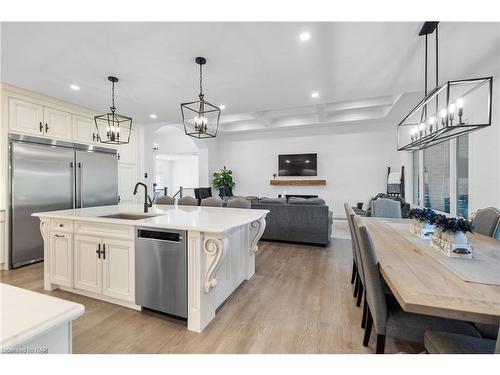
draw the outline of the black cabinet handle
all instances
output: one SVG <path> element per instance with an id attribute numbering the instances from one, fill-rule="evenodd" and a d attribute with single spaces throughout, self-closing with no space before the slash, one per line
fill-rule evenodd
<path id="1" fill-rule="evenodd" d="M 96 140 L 96 136 L 94 132 L 93 134 L 93 140 L 95 143 Z"/>
<path id="2" fill-rule="evenodd" d="M 43 132 L 43 127 L 44 129 L 43 124 L 41 121 L 39 124 L 39 128 L 40 132 Z"/>
<path id="3" fill-rule="evenodd" d="M 54 237 L 60 238 L 64 238 L 65 236 L 66 235 L 54 234 Z"/>
<path id="4" fill-rule="evenodd" d="M 106 258 L 106 247 L 104 243 L 103 245 L 103 250 L 102 252 L 104 261 Z"/>
<path id="5" fill-rule="evenodd" d="M 96 251 L 97 255 L 98 253 L 98 258 L 100 259 L 101 252 L 100 248 L 100 244 L 99 242 L 98 247 Z"/>
<path id="6" fill-rule="evenodd" d="M 49 128 L 48 124 L 46 122 L 45 124 L 45 132 L 48 132 Z"/>

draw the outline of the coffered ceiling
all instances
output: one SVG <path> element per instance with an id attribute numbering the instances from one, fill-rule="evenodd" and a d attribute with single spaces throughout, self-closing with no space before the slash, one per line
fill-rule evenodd
<path id="1" fill-rule="evenodd" d="M 225 105 L 220 131 L 227 132 L 295 126 L 311 126 L 353 121 L 384 119 L 407 93 L 421 92 L 423 87 L 423 41 L 417 35 L 422 23 L 291 23 L 2 23 L 1 38 L 1 81 L 45 94 L 99 111 L 106 111 L 110 101 L 110 87 L 106 77 L 111 74 L 121 78 L 115 90 L 118 112 L 132 116 L 137 123 L 180 123 L 180 102 L 195 100 L 198 92 L 198 68 L 194 62 L 194 56 L 204 55 L 208 61 L 204 71 L 204 84 L 206 99 L 216 105 Z M 499 27 L 497 23 L 440 23 L 440 81 L 465 77 L 472 72 L 476 75 L 492 75 L 490 59 L 498 59 Z M 310 34 L 309 40 L 301 41 L 299 37 L 304 31 Z M 70 90 L 71 83 L 80 86 L 80 91 Z M 316 99 L 310 96 L 313 92 L 319 93 Z M 151 119 L 149 114 L 155 114 L 157 119 Z"/>

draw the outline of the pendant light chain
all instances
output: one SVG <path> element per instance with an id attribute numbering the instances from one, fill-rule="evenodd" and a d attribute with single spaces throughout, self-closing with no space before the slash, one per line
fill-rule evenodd
<path id="1" fill-rule="evenodd" d="M 202 69 L 203 65 L 201 63 L 200 66 L 200 93 L 199 95 L 201 99 L 203 96 L 202 78 Z"/>
<path id="2" fill-rule="evenodd" d="M 110 108 L 113 113 L 114 113 L 116 109 L 115 104 L 115 83 L 116 82 L 112 81 L 112 107 Z"/>

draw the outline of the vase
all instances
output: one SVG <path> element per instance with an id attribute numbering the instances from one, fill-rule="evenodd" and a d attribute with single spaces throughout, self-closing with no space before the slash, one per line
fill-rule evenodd
<path id="1" fill-rule="evenodd" d="M 441 239 L 442 237 L 442 229 L 438 227 L 435 227 L 434 232 L 434 236 L 437 238 Z"/>
<path id="2" fill-rule="evenodd" d="M 468 244 L 468 240 L 464 232 L 459 231 L 455 232 L 449 231 L 447 231 L 442 235 L 445 236 L 445 240 L 450 243 L 453 244 L 467 245 Z"/>

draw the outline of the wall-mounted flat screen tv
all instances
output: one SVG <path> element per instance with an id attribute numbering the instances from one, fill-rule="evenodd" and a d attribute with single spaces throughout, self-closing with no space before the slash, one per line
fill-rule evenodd
<path id="1" fill-rule="evenodd" d="M 279 176 L 317 176 L 317 154 L 285 154 L 278 156 L 279 168 Z"/>

